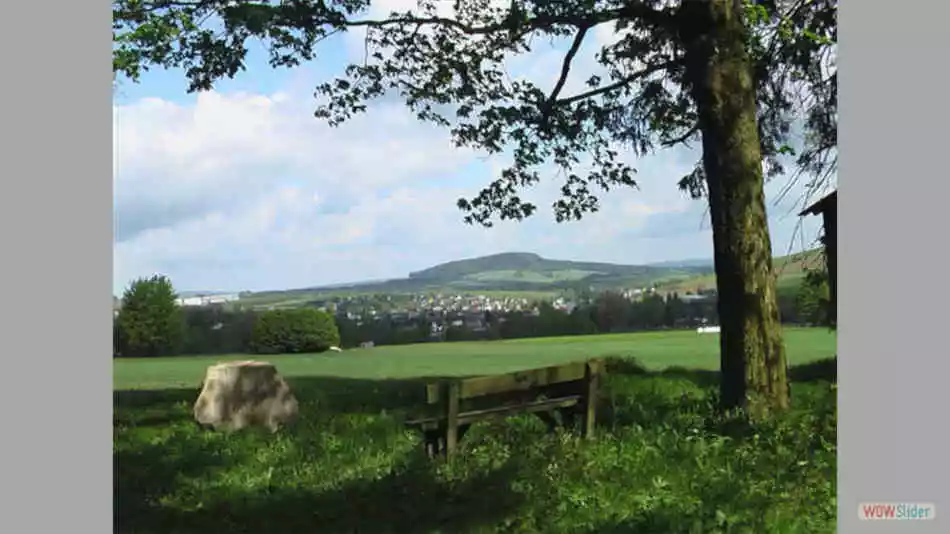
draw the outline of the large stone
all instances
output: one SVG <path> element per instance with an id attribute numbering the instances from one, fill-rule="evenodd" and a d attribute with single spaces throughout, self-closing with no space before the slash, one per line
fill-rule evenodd
<path id="1" fill-rule="evenodd" d="M 282 425 L 292 420 L 298 413 L 298 403 L 289 387 L 271 363 L 252 361 L 222 363 L 211 366 L 207 369 L 201 392 L 194 406 L 194 415 L 198 423 L 220 429 L 236 430 L 250 426 L 263 426 L 275 431 Z"/>

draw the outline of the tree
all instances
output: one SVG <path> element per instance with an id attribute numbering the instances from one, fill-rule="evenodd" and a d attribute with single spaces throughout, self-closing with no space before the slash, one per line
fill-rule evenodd
<path id="1" fill-rule="evenodd" d="M 597 297 L 594 304 L 596 310 L 597 324 L 599 331 L 604 332 L 611 332 L 620 331 L 626 327 L 629 321 L 631 303 L 622 295 L 616 292 L 607 291 Z"/>
<path id="2" fill-rule="evenodd" d="M 831 326 L 830 316 L 828 312 L 830 304 L 830 294 L 827 271 L 822 267 L 817 269 L 806 269 L 796 297 L 796 306 L 799 318 L 809 323 Z"/>
<path id="3" fill-rule="evenodd" d="M 149 278 L 141 278 L 133 281 L 124 293 L 121 308 L 115 320 L 114 331 L 114 341 L 118 354 L 128 357 L 150 357 L 174 355 L 180 350 L 184 331 L 184 324 L 181 309 L 177 302 L 178 297 L 169 279 L 161 275 L 156 275 Z"/>
<path id="4" fill-rule="evenodd" d="M 688 318 L 688 310 L 686 305 L 676 292 L 667 295 L 665 299 L 664 320 L 664 325 L 671 327 L 676 327 L 680 325 L 680 321 Z"/>
<path id="5" fill-rule="evenodd" d="M 147 66 L 184 67 L 191 91 L 203 90 L 243 69 L 249 40 L 260 40 L 270 51 L 271 65 L 291 67 L 315 58 L 317 44 L 331 35 L 357 27 L 368 28 L 366 61 L 348 66 L 343 77 L 319 86 L 317 116 L 335 126 L 368 109 L 368 100 L 398 94 L 419 119 L 448 127 L 457 145 L 511 155 L 511 164 L 475 197 L 458 201 L 467 222 L 491 226 L 493 219 L 522 219 L 536 212 L 536 206 L 521 198 L 521 191 L 539 182 L 551 164 L 564 175 L 563 197 L 552 205 L 557 221 L 573 220 L 598 209 L 597 189 L 635 186 L 634 168 L 621 158 L 623 146 L 639 155 L 701 138 L 702 160 L 678 184 L 693 196 L 708 198 L 713 231 L 721 336 L 722 398 L 724 407 L 748 407 L 757 415 L 788 406 L 788 387 L 763 189 L 765 175 L 779 175 L 795 151 L 792 145 L 801 132 L 795 165 L 799 172 L 823 179 L 835 167 L 837 90 L 834 60 L 837 0 L 695 1 L 643 0 L 509 0 L 456 0 L 447 16 L 435 0 L 419 0 L 418 9 L 371 21 L 362 15 L 372 0 L 298 0 L 278 3 L 246 0 L 114 0 L 114 69 L 133 79 Z M 505 75 L 505 59 L 529 51 L 535 38 L 569 39 L 558 80 L 551 89 Z M 595 57 L 604 72 L 587 80 L 587 90 L 565 95 L 566 81 L 585 40 L 598 25 L 610 25 L 623 32 L 615 43 L 604 45 Z"/>

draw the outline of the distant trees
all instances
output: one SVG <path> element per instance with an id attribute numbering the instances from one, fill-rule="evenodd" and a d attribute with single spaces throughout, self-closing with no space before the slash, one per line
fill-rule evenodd
<path id="1" fill-rule="evenodd" d="M 551 302 L 538 302 L 531 311 L 487 311 L 449 317 L 423 313 L 413 315 L 384 313 L 355 318 L 340 309 L 335 316 L 312 306 L 297 309 L 265 311 L 243 310 L 233 305 L 179 307 L 170 281 L 162 276 L 135 281 L 126 292 L 121 313 L 115 322 L 115 355 L 133 357 L 207 354 L 320 352 L 332 346 L 352 348 L 370 340 L 376 345 L 397 345 L 419 343 L 509 339 L 642 331 L 676 328 L 692 328 L 702 324 L 719 324 L 715 293 L 688 297 L 673 293 L 647 293 L 632 301 L 614 290 L 591 296 L 569 309 L 556 308 Z M 783 323 L 827 324 L 828 275 L 823 268 L 808 272 L 800 285 L 781 284 L 779 298 Z M 440 324 L 442 329 L 432 330 L 433 323 Z"/>
<path id="2" fill-rule="evenodd" d="M 182 354 L 222 354 L 247 352 L 251 342 L 253 329 L 258 314 L 248 310 L 235 310 L 216 305 L 210 306 L 188 307 L 182 308 L 184 319 L 185 329 Z"/>
<path id="3" fill-rule="evenodd" d="M 596 322 L 601 332 L 610 332 L 622 329 L 629 323 L 630 302 L 624 297 L 618 293 L 608 291 L 603 293 L 595 300 L 596 316 Z"/>
<path id="4" fill-rule="evenodd" d="M 121 309 L 114 321 L 114 355 L 146 357 L 166 356 L 177 354 L 182 346 L 184 330 L 183 316 L 177 301 L 177 296 L 170 280 L 163 275 L 156 275 L 149 278 L 141 278 L 133 281 L 123 294 Z"/>
<path id="5" fill-rule="evenodd" d="M 321 352 L 340 344 L 340 333 L 333 317 L 328 313 L 312 308 L 297 308 L 299 309 L 272 310 L 261 313 L 257 318 L 252 331 L 250 346 L 252 352 L 265 354 Z"/>

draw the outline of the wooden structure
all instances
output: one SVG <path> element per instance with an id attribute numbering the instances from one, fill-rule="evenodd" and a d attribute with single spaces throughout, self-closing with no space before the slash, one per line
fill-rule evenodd
<path id="1" fill-rule="evenodd" d="M 800 213 L 800 216 L 813 215 L 822 215 L 824 232 L 822 238 L 825 249 L 829 283 L 830 303 L 829 318 L 832 325 L 836 325 L 837 296 L 836 287 L 837 249 L 836 237 L 837 233 L 837 191 L 834 191 L 813 204 Z"/>
<path id="2" fill-rule="evenodd" d="M 426 450 L 430 457 L 438 455 L 451 456 L 456 450 L 459 442 L 472 423 L 496 417 L 504 417 L 524 413 L 535 413 L 553 429 L 560 424 L 572 425 L 577 415 L 581 418 L 582 435 L 592 437 L 594 433 L 596 406 L 600 381 L 605 366 L 600 359 L 559 366 L 530 370 L 504 375 L 439 380 L 426 385 L 426 416 L 405 423 L 423 432 Z M 558 422 L 554 413 L 560 414 L 562 421 Z"/>

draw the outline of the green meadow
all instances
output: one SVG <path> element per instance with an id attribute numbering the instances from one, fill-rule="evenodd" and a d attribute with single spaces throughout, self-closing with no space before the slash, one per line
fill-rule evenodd
<path id="1" fill-rule="evenodd" d="M 792 379 L 793 408 L 788 413 L 765 423 L 750 423 L 740 415 L 717 413 L 718 336 L 685 331 L 383 347 L 322 354 L 266 356 L 288 380 L 301 404 L 298 421 L 274 434 L 262 431 L 216 432 L 199 429 L 190 412 L 206 367 L 219 361 L 252 358 L 246 355 L 114 360 L 115 527 L 118 533 L 446 533 L 811 533 L 835 532 L 836 411 L 835 334 L 824 329 L 786 329 L 786 340 Z M 423 404 L 425 377 L 497 374 L 590 358 L 605 358 L 609 361 L 599 406 L 596 438 L 585 441 L 568 431 L 549 432 L 539 419 L 527 415 L 477 424 L 465 435 L 459 454 L 450 460 L 429 460 L 423 453 L 420 436 L 405 428 L 402 421 Z"/>

